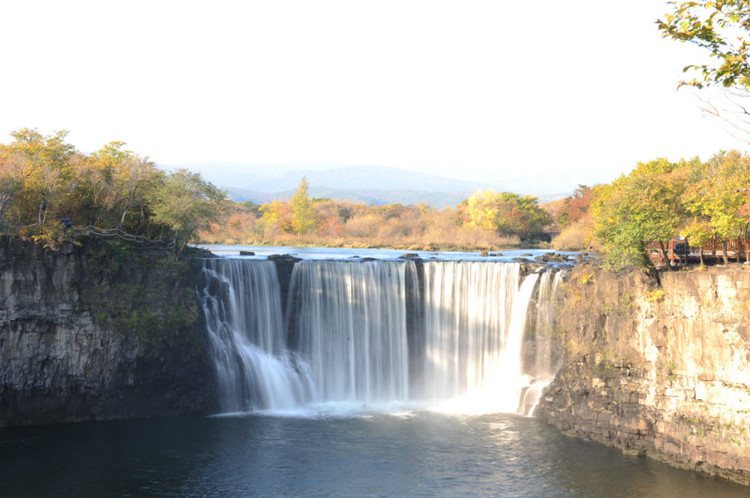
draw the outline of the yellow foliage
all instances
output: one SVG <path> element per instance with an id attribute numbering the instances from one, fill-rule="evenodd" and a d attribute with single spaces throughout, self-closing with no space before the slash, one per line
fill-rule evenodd
<path id="1" fill-rule="evenodd" d="M 651 291 L 646 294 L 647 301 L 654 303 L 660 302 L 664 300 L 665 294 L 663 289 L 659 288 Z"/>

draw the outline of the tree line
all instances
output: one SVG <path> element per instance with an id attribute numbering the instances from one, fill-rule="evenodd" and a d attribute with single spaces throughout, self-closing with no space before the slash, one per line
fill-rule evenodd
<path id="1" fill-rule="evenodd" d="M 307 180 L 303 178 L 291 200 L 256 205 L 252 203 L 233 203 L 226 198 L 226 193 L 188 170 L 162 171 L 148 158 L 127 150 L 125 142 L 115 141 L 90 154 L 82 153 L 67 141 L 67 130 L 45 135 L 33 128 L 11 132 L 12 142 L 0 145 L 0 229 L 31 237 L 50 245 L 59 242 L 80 227 L 111 229 L 150 239 L 172 241 L 178 253 L 191 241 L 221 243 L 423 248 L 428 249 L 493 249 L 548 239 L 547 229 L 554 220 L 537 202 L 536 198 L 507 192 L 479 191 L 454 208 L 438 210 L 426 204 L 377 206 L 309 197 Z"/>
<path id="2" fill-rule="evenodd" d="M 722 239 L 724 246 L 724 261 L 727 261 L 726 240 L 735 237 L 748 238 L 750 226 L 750 157 L 737 151 L 719 152 L 705 162 L 697 158 L 672 162 L 663 158 L 639 164 L 634 170 L 610 183 L 592 187 L 582 186 L 572 195 L 559 203 L 557 219 L 563 229 L 553 243 L 559 246 L 570 242 L 575 250 L 581 246 L 594 247 L 603 252 L 607 263 L 615 269 L 631 265 L 646 268 L 653 268 L 648 252 L 650 242 L 664 243 L 676 236 L 686 237 L 692 246 L 702 247 L 710 238 Z"/>
<path id="3" fill-rule="evenodd" d="M 557 231 L 551 247 L 573 250 L 600 249 L 612 267 L 634 265 L 649 268 L 648 243 L 668 240 L 677 235 L 688 237 L 692 246 L 701 246 L 710 238 L 747 237 L 750 223 L 750 157 L 736 151 L 722 152 L 706 161 L 695 159 L 671 162 L 663 158 L 640 164 L 631 172 L 606 185 L 580 186 L 567 198 L 540 206 L 536 197 L 489 190 L 477 191 L 456 207 L 438 210 L 425 204 L 379 206 L 309 197 L 307 180 L 303 177 L 294 196 L 288 201 L 231 203 L 222 191 L 189 170 L 161 171 L 153 162 L 126 149 L 123 142 L 111 142 L 92 154 L 83 154 L 66 141 L 67 131 L 44 135 L 30 128 L 11 133 L 14 139 L 10 144 L 0 144 L 0 228 L 51 243 L 62 239 L 71 227 L 115 228 L 129 234 L 173 242 L 178 253 L 190 242 L 266 245 L 307 245 L 364 247 L 394 247 L 429 250 L 495 250 L 510 246 L 543 244 Z"/>
<path id="4" fill-rule="evenodd" d="M 172 242 L 178 253 L 196 236 L 197 232 L 223 216 L 228 208 L 224 192 L 202 179 L 200 175 L 183 169 L 165 173 L 147 158 L 126 149 L 124 142 L 111 142 L 92 154 L 83 154 L 67 141 L 67 131 L 58 131 L 48 135 L 27 128 L 10 133 L 14 140 L 8 144 L 0 144 L 0 225 L 4 230 L 29 236 L 51 245 L 64 238 L 69 227 L 116 228 L 126 233 Z"/>
<path id="5" fill-rule="evenodd" d="M 687 237 L 692 246 L 703 246 L 711 237 L 724 241 L 723 257 L 727 263 L 726 239 L 738 237 L 747 238 L 750 219 L 750 158 L 736 151 L 723 151 L 706 161 L 696 159 L 673 162 L 663 159 L 638 164 L 634 170 L 609 184 L 583 188 L 553 208 L 576 211 L 575 221 L 558 217 L 562 230 L 555 242 L 560 246 L 595 245 L 604 252 L 608 263 L 616 269 L 630 264 L 653 269 L 647 250 L 649 242 L 665 242 L 678 235 Z M 750 3 L 744 0 L 693 0 L 667 2 L 671 10 L 657 20 L 656 25 L 664 38 L 699 46 L 708 57 L 697 63 L 684 67 L 685 78 L 676 87 L 692 88 L 701 103 L 703 112 L 719 120 L 736 136 L 750 137 L 750 107 L 746 101 L 750 96 Z M 711 89 L 707 98 L 704 89 Z"/>
<path id="6" fill-rule="evenodd" d="M 259 205 L 249 202 L 235 204 L 226 223 L 213 225 L 201 233 L 202 240 L 213 243 L 263 245 L 303 245 L 365 247 L 392 247 L 417 250 L 449 250 L 470 249 L 491 250 L 527 242 L 534 243 L 548 238 L 547 229 L 554 219 L 537 203 L 536 197 L 486 190 L 477 192 L 454 208 L 436 209 L 426 204 L 409 205 L 393 204 L 380 206 L 321 198 L 311 198 L 308 193 L 309 185 L 306 178 L 302 178 L 294 195 L 289 201 L 275 201 Z"/>

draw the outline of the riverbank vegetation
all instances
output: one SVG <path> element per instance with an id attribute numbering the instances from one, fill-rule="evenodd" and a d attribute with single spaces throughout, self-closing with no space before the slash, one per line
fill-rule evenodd
<path id="1" fill-rule="evenodd" d="M 0 143 L 0 229 L 50 245 L 69 239 L 83 227 L 89 230 L 108 229 L 107 235 L 124 234 L 129 238 L 170 241 L 175 251 L 179 253 L 189 241 L 195 241 L 196 233 L 222 218 L 227 208 L 224 192 L 204 180 L 197 174 L 184 170 L 164 172 L 148 159 L 125 149 L 123 142 L 111 142 L 92 154 L 83 154 L 66 141 L 67 132 L 59 131 L 46 136 L 33 129 L 23 129 L 12 133 L 14 141 L 6 145 Z"/>
<path id="2" fill-rule="evenodd" d="M 188 242 L 304 246 L 385 247 L 436 250 L 494 250 L 506 247 L 544 243 L 549 240 L 548 232 L 554 221 L 551 215 L 539 206 L 536 198 L 507 192 L 479 191 L 454 208 L 438 210 L 426 204 L 379 206 L 309 197 L 307 180 L 302 178 L 295 196 L 287 202 L 275 201 L 261 205 L 230 202 L 223 191 L 202 179 L 200 175 L 184 170 L 164 172 L 147 158 L 127 150 L 123 142 L 111 142 L 92 154 L 83 154 L 68 142 L 65 130 L 45 136 L 34 129 L 23 129 L 12 133 L 14 140 L 9 144 L 0 144 L 0 231 L 12 233 L 52 247 L 82 232 L 124 237 L 129 240 L 168 240 L 179 254 Z"/>
<path id="3" fill-rule="evenodd" d="M 650 242 L 666 242 L 676 236 L 686 237 L 693 246 L 701 246 L 711 238 L 723 240 L 726 260 L 726 240 L 735 237 L 748 238 L 750 226 L 750 156 L 734 151 L 717 153 L 706 162 L 696 158 L 671 162 L 663 158 L 639 164 L 634 170 L 608 184 L 579 188 L 574 194 L 561 202 L 556 218 L 563 230 L 553 242 L 553 247 L 574 249 L 576 245 L 598 244 L 611 268 L 619 268 L 632 265 L 644 268 L 653 268 L 648 252 Z"/>
<path id="4" fill-rule="evenodd" d="M 125 149 L 123 142 L 113 142 L 91 154 L 82 154 L 66 141 L 66 131 L 44 136 L 35 130 L 24 129 L 13 133 L 14 142 L 0 146 L 0 229 L 52 246 L 83 232 L 101 231 L 102 235 L 134 237 L 138 240 L 167 240 L 178 254 L 191 241 L 219 244 L 402 248 L 412 250 L 497 250 L 507 247 L 546 246 L 554 234 L 551 246 L 559 250 L 602 250 L 609 265 L 616 268 L 632 265 L 649 268 L 648 243 L 668 240 L 678 235 L 688 237 L 692 245 L 700 245 L 710 238 L 747 237 L 750 220 L 750 157 L 735 151 L 719 153 L 707 161 L 696 159 L 671 162 L 664 158 L 640 164 L 631 172 L 606 185 L 579 186 L 569 197 L 540 206 L 535 197 L 488 190 L 476 192 L 454 208 L 435 209 L 426 204 L 377 206 L 308 196 L 309 182 L 303 177 L 294 196 L 288 201 L 275 201 L 265 204 L 231 203 L 224 192 L 188 170 L 164 172 L 148 159 Z"/>
<path id="5" fill-rule="evenodd" d="M 285 202 L 279 201 L 258 205 L 248 202 L 236 204 L 226 223 L 213 225 L 201 233 L 201 239 L 207 243 L 226 244 L 353 247 L 386 247 L 416 250 L 493 250 L 505 247 L 544 243 L 549 240 L 548 229 L 554 221 L 550 214 L 539 206 L 535 197 L 488 190 L 477 192 L 454 208 L 435 209 L 426 204 L 410 205 L 393 204 L 380 206 L 308 197 L 308 182 L 303 177 L 293 198 Z"/>
<path id="6" fill-rule="evenodd" d="M 727 263 L 727 238 L 747 238 L 750 216 L 750 157 L 735 151 L 721 151 L 704 163 L 696 158 L 675 163 L 661 159 L 638 165 L 635 170 L 609 184 L 597 187 L 591 204 L 592 234 L 601 244 L 610 265 L 617 268 L 632 264 L 653 269 L 646 247 L 650 242 L 663 243 L 678 235 L 688 238 L 691 246 L 701 246 L 712 238 L 723 241 L 723 260 Z M 692 87 L 703 104 L 703 112 L 724 122 L 734 134 L 750 136 L 748 105 L 742 102 L 750 97 L 750 46 L 747 42 L 750 20 L 750 5 L 744 1 L 729 0 L 720 2 L 700 1 L 669 2 L 672 9 L 656 23 L 664 38 L 691 43 L 701 48 L 708 57 L 683 69 L 687 77 L 677 87 Z M 707 98 L 696 92 L 706 88 L 713 89 Z"/>

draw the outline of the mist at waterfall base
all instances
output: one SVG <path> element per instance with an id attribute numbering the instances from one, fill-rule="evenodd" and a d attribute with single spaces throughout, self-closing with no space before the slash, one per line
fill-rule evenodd
<path id="1" fill-rule="evenodd" d="M 558 365 L 554 309 L 565 270 L 524 275 L 518 263 L 454 254 L 440 260 L 409 261 L 387 251 L 358 254 L 382 260 L 349 259 L 353 254 L 344 250 L 310 250 L 293 268 L 283 300 L 277 267 L 264 257 L 207 259 L 198 295 L 203 305 L 219 385 L 222 413 L 204 417 L 0 429 L 0 496 L 449 496 L 724 497 L 747 496 L 747 488 L 638 457 L 622 455 L 622 451 L 564 436 L 542 421 L 529 417 L 544 385 L 550 381 Z"/>

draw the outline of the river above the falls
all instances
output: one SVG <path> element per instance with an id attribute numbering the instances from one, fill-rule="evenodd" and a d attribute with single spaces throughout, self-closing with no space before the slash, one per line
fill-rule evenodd
<path id="1" fill-rule="evenodd" d="M 303 416 L 282 416 L 260 413 L 200 418 L 185 418 L 0 429 L 0 479 L 3 497 L 52 496 L 100 497 L 123 496 L 237 497 L 242 496 L 502 496 L 525 497 L 735 497 L 748 495 L 748 488 L 699 474 L 675 469 L 649 459 L 623 455 L 619 450 L 563 436 L 539 420 L 513 415 L 451 416 L 421 411 L 403 411 L 392 413 L 356 413 L 332 415 L 320 411 Z"/>
<path id="2" fill-rule="evenodd" d="M 289 255 L 303 259 L 315 259 L 319 260 L 332 259 L 339 260 L 349 258 L 370 258 L 388 260 L 396 259 L 406 254 L 415 255 L 424 260 L 457 261 L 487 261 L 510 262 L 517 258 L 533 261 L 535 257 L 553 252 L 568 256 L 576 256 L 577 252 L 554 251 L 550 249 L 513 249 L 497 251 L 489 251 L 485 256 L 480 252 L 437 251 L 416 251 L 400 249 L 331 248 L 323 247 L 260 246 L 235 245 L 199 245 L 198 247 L 208 250 L 219 256 L 238 256 L 240 251 L 256 253 L 252 257 L 264 259 L 272 255 Z"/>

